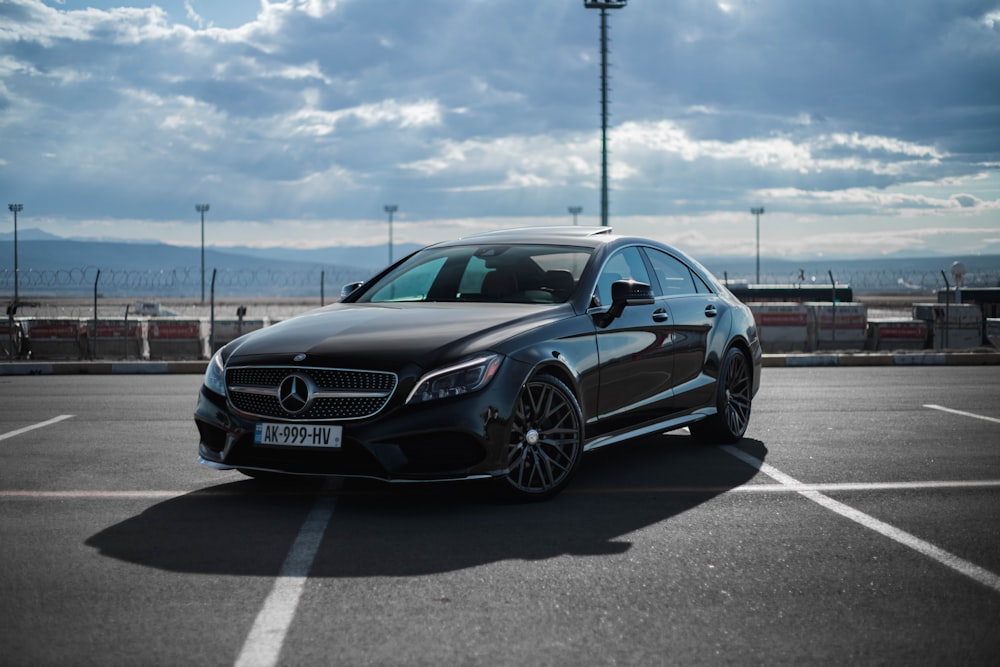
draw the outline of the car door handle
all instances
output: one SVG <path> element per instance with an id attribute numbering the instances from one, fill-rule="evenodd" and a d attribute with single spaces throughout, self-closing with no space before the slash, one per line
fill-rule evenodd
<path id="1" fill-rule="evenodd" d="M 710 318 L 717 317 L 717 310 L 714 304 L 709 304 L 705 309 L 705 316 Z"/>
<path id="2" fill-rule="evenodd" d="M 669 315 L 667 311 L 663 309 L 658 309 L 652 314 L 652 319 L 656 322 L 663 322 L 669 320 Z"/>

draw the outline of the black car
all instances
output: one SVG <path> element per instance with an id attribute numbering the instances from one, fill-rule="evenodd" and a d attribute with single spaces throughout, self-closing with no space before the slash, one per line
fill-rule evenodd
<path id="1" fill-rule="evenodd" d="M 432 245 L 407 256 L 366 283 L 350 286 L 341 301 L 240 337 L 218 351 L 209 363 L 194 417 L 200 434 L 199 461 L 217 469 L 235 469 L 255 477 L 295 474 L 378 478 L 393 481 L 492 479 L 519 499 L 553 497 L 569 483 L 585 451 L 633 437 L 687 427 L 695 440 L 712 443 L 736 443 L 746 430 L 760 377 L 761 349 L 752 312 L 696 261 L 675 249 L 654 241 L 613 235 L 611 228 L 558 227 L 498 231 Z"/>

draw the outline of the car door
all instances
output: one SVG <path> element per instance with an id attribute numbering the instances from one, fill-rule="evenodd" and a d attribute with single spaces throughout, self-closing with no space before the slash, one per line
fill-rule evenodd
<path id="1" fill-rule="evenodd" d="M 598 422 L 593 431 L 606 433 L 634 427 L 641 423 L 660 419 L 670 410 L 673 367 L 672 351 L 668 325 L 671 313 L 661 299 L 651 305 L 631 305 L 625 308 L 620 317 L 605 322 L 601 316 L 611 306 L 611 284 L 617 280 L 632 279 L 649 285 L 651 278 L 638 247 L 630 246 L 618 251 L 609 258 L 602 269 L 595 290 L 591 314 L 594 320 L 599 360 Z"/>
<path id="2" fill-rule="evenodd" d="M 726 305 L 691 268 L 674 256 L 654 248 L 644 248 L 670 314 L 669 328 L 673 354 L 673 409 L 684 411 L 710 404 L 714 401 L 715 379 L 704 372 L 712 330 L 720 323 Z"/>

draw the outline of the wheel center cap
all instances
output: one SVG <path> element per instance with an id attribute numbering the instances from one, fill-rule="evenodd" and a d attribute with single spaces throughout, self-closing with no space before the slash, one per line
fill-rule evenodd
<path id="1" fill-rule="evenodd" d="M 530 429 L 525 435 L 525 443 L 530 446 L 534 446 L 538 444 L 540 437 L 538 431 L 534 429 Z"/>

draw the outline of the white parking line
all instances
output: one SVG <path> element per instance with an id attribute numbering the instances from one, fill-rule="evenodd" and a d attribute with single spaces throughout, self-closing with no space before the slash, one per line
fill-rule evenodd
<path id="1" fill-rule="evenodd" d="M 925 404 L 923 407 L 930 409 L 941 411 L 962 416 L 964 416 L 992 422 L 996 423 L 1000 423 L 1000 419 L 995 418 L 959 410 L 949 408 L 934 404 Z"/>
<path id="2" fill-rule="evenodd" d="M 282 647 L 298 606 L 308 575 L 335 506 L 335 497 L 331 495 L 320 495 L 305 520 L 281 568 L 280 573 L 262 607 L 235 663 L 236 667 L 271 667 L 278 664 Z"/>
<path id="3" fill-rule="evenodd" d="M 192 494 L 187 491 L 157 490 L 57 490 L 13 490 L 0 490 L 0 497 L 9 498 L 26 498 L 39 499 L 44 498 L 65 499 L 168 499 Z"/>
<path id="4" fill-rule="evenodd" d="M 684 494 L 716 493 L 796 493 L 804 490 L 825 491 L 865 491 L 993 488 L 1000 487 L 1000 480 L 976 480 L 968 481 L 946 480 L 929 480 L 917 482 L 832 483 L 786 485 L 768 483 L 746 484 L 734 487 L 722 485 L 683 486 L 679 485 L 647 486 L 587 486 L 571 487 L 562 493 L 570 495 L 611 494 L 640 494 L 661 493 Z"/>
<path id="5" fill-rule="evenodd" d="M 721 447 L 726 452 L 766 474 L 785 486 L 793 487 L 798 493 L 824 507 L 912 549 L 1000 593 L 1000 576 L 903 531 L 814 490 L 773 467 L 733 446 Z"/>
<path id="6" fill-rule="evenodd" d="M 75 416 L 73 415 L 60 415 L 60 416 L 19 429 L 5 433 L 0 434 L 0 441 L 15 437 L 24 433 L 60 422 Z"/>

